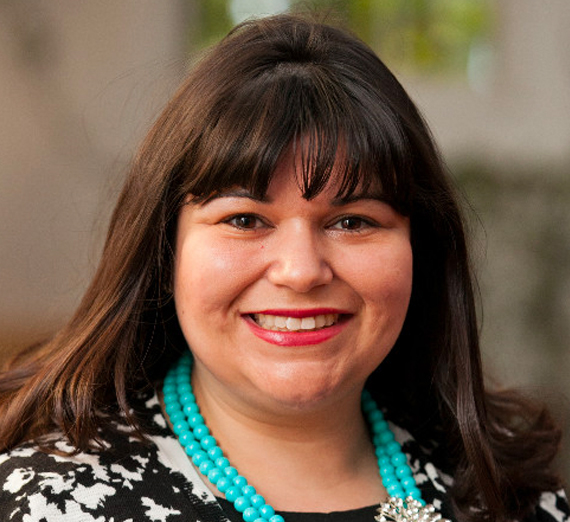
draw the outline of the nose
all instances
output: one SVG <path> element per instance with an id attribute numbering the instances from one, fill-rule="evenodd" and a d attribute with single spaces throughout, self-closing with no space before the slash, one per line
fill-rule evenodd
<path id="1" fill-rule="evenodd" d="M 287 287 L 299 293 L 306 293 L 316 287 L 330 283 L 333 278 L 333 272 L 325 251 L 324 240 L 320 236 L 318 231 L 312 230 L 309 226 L 295 223 L 283 228 L 276 236 L 272 245 L 271 262 L 267 274 L 268 280 L 274 285 Z"/>

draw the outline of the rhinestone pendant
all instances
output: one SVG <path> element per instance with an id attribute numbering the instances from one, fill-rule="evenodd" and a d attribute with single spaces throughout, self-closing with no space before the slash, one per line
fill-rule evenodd
<path id="1" fill-rule="evenodd" d="M 430 504 L 424 505 L 409 496 L 405 501 L 400 498 L 391 497 L 389 501 L 382 504 L 378 509 L 379 515 L 375 517 L 375 521 L 382 522 L 451 522 L 447 519 L 443 519 L 441 515 L 435 511 L 434 506 Z"/>

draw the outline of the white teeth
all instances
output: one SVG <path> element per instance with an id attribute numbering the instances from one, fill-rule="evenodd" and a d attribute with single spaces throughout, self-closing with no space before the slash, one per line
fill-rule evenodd
<path id="1" fill-rule="evenodd" d="M 274 321 L 275 317 L 271 316 L 264 316 L 263 321 L 263 326 L 267 328 L 272 328 L 274 325 Z"/>
<path id="2" fill-rule="evenodd" d="M 310 330 L 315 328 L 316 324 L 316 319 L 313 317 L 306 317 L 301 319 L 301 329 L 306 330 Z"/>
<path id="3" fill-rule="evenodd" d="M 326 314 L 302 318 L 279 316 L 263 314 L 253 314 L 253 318 L 258 325 L 265 329 L 277 331 L 298 331 L 302 330 L 307 331 L 318 329 L 325 327 L 331 326 L 338 321 L 339 314 Z"/>
<path id="4" fill-rule="evenodd" d="M 295 331 L 301 329 L 301 319 L 297 318 L 289 317 L 286 321 L 286 329 Z"/>

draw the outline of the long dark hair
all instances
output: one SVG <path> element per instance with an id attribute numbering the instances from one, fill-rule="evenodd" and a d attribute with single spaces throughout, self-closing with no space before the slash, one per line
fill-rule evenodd
<path id="1" fill-rule="evenodd" d="M 303 138 L 303 195 L 310 200 L 327 185 L 340 147 L 343 167 L 339 192 L 346 196 L 359 187 L 379 184 L 389 204 L 410 218 L 414 268 L 411 303 L 401 335 L 390 355 L 370 378 L 367 387 L 408 429 L 437 440 L 456 479 L 451 493 L 459 518 L 499 520 L 522 517 L 537 501 L 539 493 L 559 486 L 549 467 L 560 437 L 546 412 L 510 395 L 485 392 L 482 376 L 472 278 L 463 223 L 456 196 L 425 122 L 396 78 L 367 46 L 346 32 L 294 16 L 284 15 L 245 23 L 237 27 L 196 66 L 156 122 L 135 159 L 113 215 L 99 268 L 74 317 L 51 341 L 22 352 L 0 379 L 0 449 L 8 449 L 27 439 L 41 440 L 53 428 L 62 430 L 79 452 L 97 441 L 97 429 L 123 414 L 144 438 L 144 430 L 129 406 L 133 393 L 161 379 L 166 369 L 186 348 L 173 307 L 171 286 L 174 235 L 178 211 L 189 193 L 201 200 L 224 188 L 239 184 L 262 196 L 267 189 L 278 161 L 287 147 Z"/>

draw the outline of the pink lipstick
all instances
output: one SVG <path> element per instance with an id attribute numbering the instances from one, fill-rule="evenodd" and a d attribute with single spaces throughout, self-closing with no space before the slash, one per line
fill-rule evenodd
<path id="1" fill-rule="evenodd" d="M 286 309 L 275 309 L 249 313 L 242 316 L 254 335 L 269 343 L 281 346 L 298 346 L 319 344 L 337 335 L 344 329 L 352 315 L 343 310 L 328 308 L 319 308 L 317 309 Z"/>

